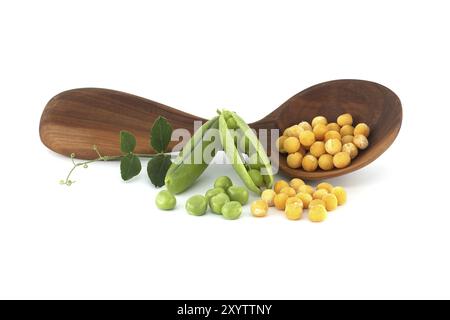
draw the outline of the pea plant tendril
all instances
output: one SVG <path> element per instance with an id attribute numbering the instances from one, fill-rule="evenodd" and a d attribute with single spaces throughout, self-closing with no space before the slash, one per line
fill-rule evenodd
<path id="1" fill-rule="evenodd" d="M 164 117 L 158 117 L 153 124 L 151 131 L 150 146 L 158 153 L 154 154 L 143 154 L 134 152 L 136 145 L 136 138 L 131 132 L 125 131 L 120 131 L 120 145 L 121 155 L 102 155 L 97 145 L 93 145 L 93 149 L 98 156 L 94 159 L 83 161 L 76 161 L 76 154 L 72 153 L 70 157 L 73 165 L 65 179 L 60 180 L 61 185 L 70 186 L 77 181 L 71 179 L 72 174 L 78 167 L 88 168 L 91 163 L 102 161 L 109 161 L 120 160 L 120 170 L 122 179 L 126 181 L 138 175 L 142 169 L 141 164 L 140 157 L 145 158 L 150 158 L 147 167 L 147 172 L 150 180 L 156 187 L 160 187 L 164 185 L 164 180 L 169 166 L 167 164 L 171 164 L 171 156 L 166 152 L 172 133 L 172 127 Z"/>

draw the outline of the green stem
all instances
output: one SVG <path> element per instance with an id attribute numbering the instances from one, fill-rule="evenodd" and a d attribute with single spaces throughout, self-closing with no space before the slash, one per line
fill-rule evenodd
<path id="1" fill-rule="evenodd" d="M 99 161 L 107 161 L 118 160 L 125 156 L 124 155 L 116 156 L 102 156 L 96 145 L 95 145 L 91 148 L 97 153 L 98 157 L 94 159 L 81 162 L 76 162 L 75 159 L 75 155 L 73 152 L 70 156 L 70 160 L 71 158 L 73 166 L 70 170 L 65 180 L 61 180 L 60 183 L 65 185 L 68 186 L 72 185 L 75 181 L 70 180 L 70 177 L 75 170 L 77 168 L 81 166 L 85 168 L 87 168 L 89 163 L 90 164 Z M 138 153 L 134 153 L 135 156 L 143 158 L 152 158 L 157 156 L 159 154 Z"/>
<path id="2" fill-rule="evenodd" d="M 135 153 L 133 154 L 139 157 L 148 158 L 152 158 L 157 156 L 159 154 L 139 154 Z"/>
<path id="3" fill-rule="evenodd" d="M 94 145 L 93 150 L 97 153 L 98 157 L 94 159 L 76 163 L 75 159 L 75 155 L 73 152 L 70 156 L 73 166 L 69 172 L 65 180 L 61 180 L 60 183 L 68 186 L 72 185 L 75 181 L 70 180 L 70 177 L 77 167 L 84 166 L 82 167 L 87 168 L 88 164 L 90 164 L 99 161 L 110 161 L 122 159 L 123 155 L 109 156 L 102 156 L 99 151 L 96 145 Z M 157 154 L 134 154 L 139 157 L 150 158 L 157 156 Z"/>
<path id="4" fill-rule="evenodd" d="M 60 183 L 69 186 L 75 182 L 70 180 L 70 177 L 77 167 L 82 166 L 86 168 L 88 164 L 99 161 L 106 161 L 117 160 L 121 158 L 123 156 L 101 156 L 101 154 L 98 158 L 86 161 L 76 163 L 74 160 L 74 155 L 71 155 L 72 160 L 73 164 L 74 164 L 72 168 L 69 172 L 65 180 L 61 180 Z"/>

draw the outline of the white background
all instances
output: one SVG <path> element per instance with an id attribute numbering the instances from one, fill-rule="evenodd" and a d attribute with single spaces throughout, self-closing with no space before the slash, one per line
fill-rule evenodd
<path id="1" fill-rule="evenodd" d="M 85 1 L 17 1 L 0 2 L 0 101 L 1 105 L 0 298 L 407 298 L 450 298 L 450 214 L 448 204 L 448 76 L 450 72 L 448 32 L 450 25 L 446 1 Z M 204 117 L 211 117 L 218 107 L 235 108 L 250 122 L 261 118 L 297 92 L 315 83 L 340 78 L 359 78 L 379 82 L 393 89 L 402 100 L 404 111 L 403 127 L 393 146 L 374 163 L 360 171 L 329 181 L 348 188 L 348 204 L 332 213 L 324 224 L 313 224 L 306 219 L 296 222 L 289 221 L 274 211 L 265 219 L 256 219 L 249 216 L 248 208 L 239 221 L 227 221 L 211 214 L 201 217 L 189 216 L 182 207 L 186 196 L 179 197 L 179 211 L 159 212 L 154 205 L 155 191 L 144 173 L 128 184 L 121 181 L 117 163 L 100 163 L 75 173 L 76 184 L 69 188 L 58 184 L 70 168 L 70 160 L 52 153 L 41 144 L 38 133 L 40 115 L 47 101 L 58 92 L 72 88 L 90 86 L 111 88 L 137 94 Z M 188 194 L 204 192 L 223 168 L 216 167 L 209 171 Z M 222 172 L 236 178 L 229 168 Z"/>

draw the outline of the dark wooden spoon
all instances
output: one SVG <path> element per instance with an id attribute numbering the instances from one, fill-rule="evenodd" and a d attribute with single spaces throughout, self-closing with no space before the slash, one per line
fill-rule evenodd
<path id="1" fill-rule="evenodd" d="M 148 144 L 150 127 L 155 119 L 161 115 L 168 119 L 174 128 L 186 128 L 192 133 L 194 120 L 205 121 L 201 118 L 141 97 L 122 92 L 105 89 L 91 88 L 83 88 L 63 92 L 52 98 L 45 107 L 40 124 L 40 136 L 43 143 L 50 149 L 58 153 L 68 156 L 74 152 L 79 159 L 92 159 L 98 156 L 91 147 L 96 144 L 103 155 L 119 155 L 119 130 L 127 130 L 133 133 L 137 139 L 136 153 L 155 153 Z M 360 80 L 336 80 L 315 85 L 293 96 L 273 112 L 259 121 L 249 124 L 254 129 L 284 129 L 301 121 L 311 121 L 315 115 L 324 115 L 332 122 L 342 113 L 352 113 L 355 123 L 364 122 L 370 126 L 369 147 L 358 155 L 347 168 L 325 171 L 306 172 L 300 169 L 292 169 L 287 166 L 285 155 L 280 155 L 280 170 L 290 176 L 313 180 L 334 177 L 354 171 L 367 165 L 381 155 L 394 141 L 400 129 L 402 120 L 402 108 L 399 98 L 389 89 L 377 83 Z M 172 141 L 171 146 L 177 143 Z"/>

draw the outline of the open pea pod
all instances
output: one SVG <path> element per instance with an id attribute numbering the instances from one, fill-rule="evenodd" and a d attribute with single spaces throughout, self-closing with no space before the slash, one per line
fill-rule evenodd
<path id="1" fill-rule="evenodd" d="M 258 194 L 262 191 L 257 187 L 248 173 L 246 168 L 241 158 L 238 150 L 235 145 L 234 138 L 229 129 L 223 112 L 219 117 L 219 127 L 221 143 L 224 150 L 228 158 L 236 172 L 244 183 L 248 189 Z"/>
<path id="2" fill-rule="evenodd" d="M 264 180 L 267 188 L 272 188 L 274 181 L 272 167 L 270 161 L 264 148 L 257 137 L 252 130 L 245 121 L 232 111 L 231 116 L 235 121 L 238 128 L 242 131 L 244 135 L 248 140 L 251 146 L 250 149 L 256 151 L 258 159 L 265 169 Z"/>
<path id="3" fill-rule="evenodd" d="M 199 128 L 184 147 L 169 169 L 166 175 L 165 182 L 167 190 L 173 194 L 178 194 L 184 191 L 194 184 L 194 183 L 208 167 L 209 163 L 207 163 L 203 157 L 203 151 L 211 144 L 215 142 L 212 139 L 208 141 L 204 139 L 209 129 L 218 129 L 218 118 L 217 116 L 208 121 Z"/>

